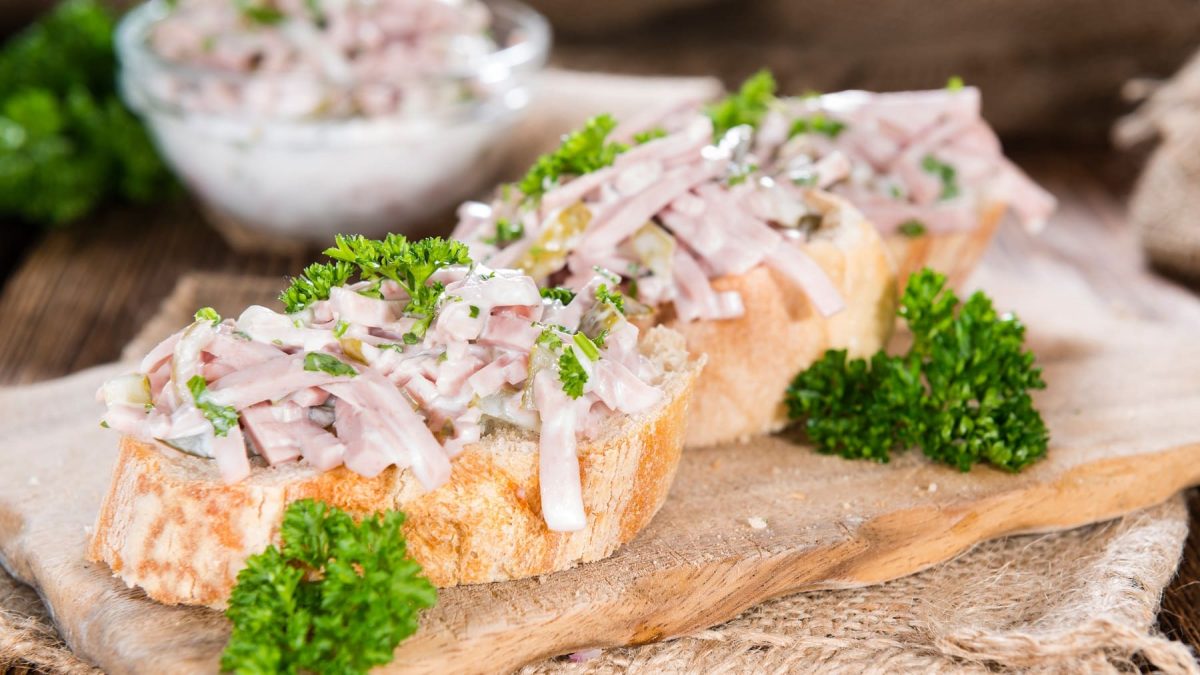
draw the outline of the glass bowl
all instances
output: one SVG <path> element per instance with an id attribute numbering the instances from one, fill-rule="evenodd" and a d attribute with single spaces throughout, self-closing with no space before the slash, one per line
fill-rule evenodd
<path id="1" fill-rule="evenodd" d="M 544 65 L 550 42 L 550 29 L 541 14 L 517 2 L 484 0 L 492 15 L 491 36 L 498 48 L 467 62 L 403 85 L 422 94 L 423 103 L 387 116 L 324 117 L 288 107 L 316 91 L 322 96 L 347 95 L 348 87 L 371 83 L 333 84 L 302 75 L 247 75 L 167 61 L 150 48 L 149 31 L 170 12 L 166 0 L 154 0 L 129 11 L 117 29 L 116 43 L 120 62 L 119 84 L 126 103 L 144 119 L 163 157 L 191 191 L 214 224 L 236 248 L 284 250 L 328 241 L 338 232 L 378 236 L 386 232 L 427 230 L 432 220 L 493 183 L 501 160 L 500 143 L 519 120 L 529 101 L 532 76 Z"/>

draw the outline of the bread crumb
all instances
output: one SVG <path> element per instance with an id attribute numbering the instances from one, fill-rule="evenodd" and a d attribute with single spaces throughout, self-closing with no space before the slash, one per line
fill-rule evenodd
<path id="1" fill-rule="evenodd" d="M 719 460 L 715 460 L 711 463 L 710 468 L 713 470 L 718 470 L 720 466 L 720 462 Z"/>
<path id="2" fill-rule="evenodd" d="M 930 483 L 927 489 L 930 493 L 936 492 L 938 489 L 938 484 L 936 483 Z"/>
<path id="3" fill-rule="evenodd" d="M 747 518 L 747 522 L 750 527 L 756 530 L 762 530 L 768 527 L 766 520 L 761 517 L 755 516 Z"/>
<path id="4" fill-rule="evenodd" d="M 802 501 L 807 499 L 807 495 L 802 492 L 794 492 L 789 495 L 790 498 Z"/>
<path id="5" fill-rule="evenodd" d="M 841 506 L 843 510 L 847 510 L 851 509 L 852 506 L 850 502 L 842 502 Z"/>

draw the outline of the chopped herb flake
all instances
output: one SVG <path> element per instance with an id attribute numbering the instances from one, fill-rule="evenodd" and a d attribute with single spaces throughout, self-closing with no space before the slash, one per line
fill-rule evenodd
<path id="1" fill-rule="evenodd" d="M 896 231 L 907 237 L 912 238 L 918 237 L 926 233 L 927 229 L 925 225 L 920 221 L 915 219 L 910 219 L 901 224 Z"/>
<path id="2" fill-rule="evenodd" d="M 797 119 L 793 121 L 788 134 L 789 139 L 801 134 L 814 133 L 825 135 L 831 138 L 835 138 L 846 129 L 846 124 L 840 121 L 832 119 L 821 113 L 817 113 L 809 117 Z"/>
<path id="3" fill-rule="evenodd" d="M 524 227 L 522 223 L 518 222 L 514 223 L 508 219 L 504 218 L 498 218 L 495 225 L 495 235 L 491 237 L 487 237 L 482 240 L 485 243 L 501 247 L 518 240 L 524 236 Z"/>
<path id="4" fill-rule="evenodd" d="M 934 155 L 927 155 L 922 159 L 921 166 L 924 171 L 938 177 L 942 185 L 942 190 L 938 200 L 944 201 L 952 199 L 960 195 L 960 191 L 957 181 L 956 171 L 953 166 L 939 160 Z"/>
<path id="5" fill-rule="evenodd" d="M 540 295 L 544 298 L 556 300 L 565 306 L 571 303 L 575 297 L 575 293 L 569 289 L 564 287 L 548 287 L 540 289 Z"/>
<path id="6" fill-rule="evenodd" d="M 352 377 L 358 374 L 355 369 L 332 355 L 320 352 L 310 352 L 305 355 L 304 362 L 304 370 L 314 372 L 324 372 L 331 375 Z"/>
<path id="7" fill-rule="evenodd" d="M 195 313 L 194 317 L 195 321 L 210 321 L 214 326 L 220 323 L 222 319 L 220 315 L 211 307 L 203 307 Z"/>
<path id="8" fill-rule="evenodd" d="M 196 406 L 212 425 L 217 436 L 226 436 L 229 430 L 238 424 L 238 414 L 235 408 L 231 406 L 222 406 L 212 402 L 205 378 L 200 375 L 195 375 L 187 381 L 187 387 L 193 398 Z"/>

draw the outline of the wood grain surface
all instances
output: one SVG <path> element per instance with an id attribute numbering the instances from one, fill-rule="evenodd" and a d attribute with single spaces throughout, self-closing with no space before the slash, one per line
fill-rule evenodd
<path id="1" fill-rule="evenodd" d="M 127 340 L 150 317 L 181 275 L 199 269 L 235 271 L 282 276 L 299 268 L 302 260 L 245 258 L 230 255 L 214 235 L 203 227 L 184 204 L 154 212 L 114 212 L 78 230 L 53 233 L 31 248 L 4 287 L 0 302 L 7 326 L 0 334 L 0 382 L 28 382 L 54 376 L 113 359 Z M 994 281 L 1017 270 L 1020 280 L 1002 295 L 1001 301 L 1037 293 L 1053 283 L 1075 293 L 1076 301 L 1062 318 L 1069 329 L 1073 313 L 1083 323 L 1094 311 L 1124 319 L 1144 321 L 1166 331 L 1200 330 L 1200 304 L 1191 292 L 1145 272 L 1120 208 L 1121 172 L 1114 181 L 1106 163 L 1094 156 L 1058 157 L 1040 155 L 1024 157 L 1037 176 L 1064 200 L 1063 209 L 1049 230 L 1036 242 L 1013 227 L 1003 229 L 976 282 L 992 291 Z M 1200 638 L 1197 579 L 1200 574 L 1200 544 L 1194 527 L 1179 580 L 1167 591 L 1161 623 L 1168 632 L 1195 645 Z M 1061 350 L 1066 355 L 1079 346 L 1070 340 L 1042 344 L 1043 358 L 1053 359 Z M 676 624 L 649 625 L 632 637 L 642 639 L 669 634 Z M 1162 490 L 1191 477 L 1184 465 L 1158 485 Z M 842 562 L 837 572 L 854 581 L 855 566 Z M 1143 381 L 1169 381 L 1169 371 L 1155 379 L 1142 371 Z M 1137 464 L 1110 476 L 1138 475 Z M 767 584 L 759 588 L 763 597 L 781 591 Z M 766 517 L 771 527 L 783 527 L 782 520 Z M 1063 269 L 1077 270 L 1071 277 L 1055 276 Z M 986 518 L 975 532 L 989 532 Z M 748 531 L 746 541 L 762 546 Z M 1129 344 L 1138 345 L 1136 330 Z M 816 457 L 843 466 L 842 461 Z M 414 652 L 423 643 L 412 642 Z"/>

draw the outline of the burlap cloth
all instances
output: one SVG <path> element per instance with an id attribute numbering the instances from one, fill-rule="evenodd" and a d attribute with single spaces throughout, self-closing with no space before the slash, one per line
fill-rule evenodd
<path id="1" fill-rule="evenodd" d="M 1154 142 L 1158 143 L 1140 177 L 1130 204 L 1130 216 L 1138 230 L 1149 258 L 1164 270 L 1195 280 L 1200 280 L 1200 184 L 1200 54 L 1196 54 L 1168 83 L 1133 81 L 1126 86 L 1126 96 L 1145 101 L 1136 112 L 1120 121 L 1115 130 L 1115 140 L 1121 147 L 1132 148 Z"/>
<path id="2" fill-rule="evenodd" d="M 1135 670 L 1140 663 L 1170 673 L 1200 673 L 1188 647 L 1157 635 L 1153 626 L 1161 594 L 1176 570 L 1187 530 L 1187 513 L 1181 496 L 1167 503 L 1112 522 L 1051 535 L 1012 537 L 983 544 L 965 555 L 922 573 L 875 587 L 798 594 L 766 603 L 721 626 L 662 644 L 607 650 L 581 664 L 562 657 L 524 668 L 521 675 L 540 673 L 689 672 L 719 673 L 824 671 L 829 672 L 980 672 L 1013 671 L 1103 673 Z M 34 594 L 0 573 L 0 667 L 24 665 L 48 672 L 89 672 L 93 669 L 73 656 L 59 640 Z"/>
<path id="3" fill-rule="evenodd" d="M 1164 671 L 1200 673 L 1189 648 L 1157 635 L 1154 625 L 1161 594 L 1176 570 L 1187 531 L 1187 512 L 1178 496 L 1166 504 L 1112 522 L 1052 535 L 1018 536 L 983 544 L 958 559 L 913 576 L 871 588 L 803 593 L 766 603 L 723 625 L 673 641 L 636 648 L 610 649 L 578 664 L 564 657 L 525 667 L 524 673 L 575 672 L 726 672 L 954 670 L 1023 670 L 1057 672 L 1099 672 L 1128 670 L 1146 664 Z M 702 80 L 679 82 L 555 76 L 547 82 L 556 95 L 518 147 L 526 154 L 545 144 L 533 140 L 575 123 L 600 103 L 618 113 L 670 94 L 687 97 L 702 93 L 713 84 Z M 9 666 L 30 667 L 50 672 L 84 672 L 92 670 L 65 649 L 36 595 L 0 572 L 0 671 Z M 164 328 L 151 324 L 148 333 Z"/>

